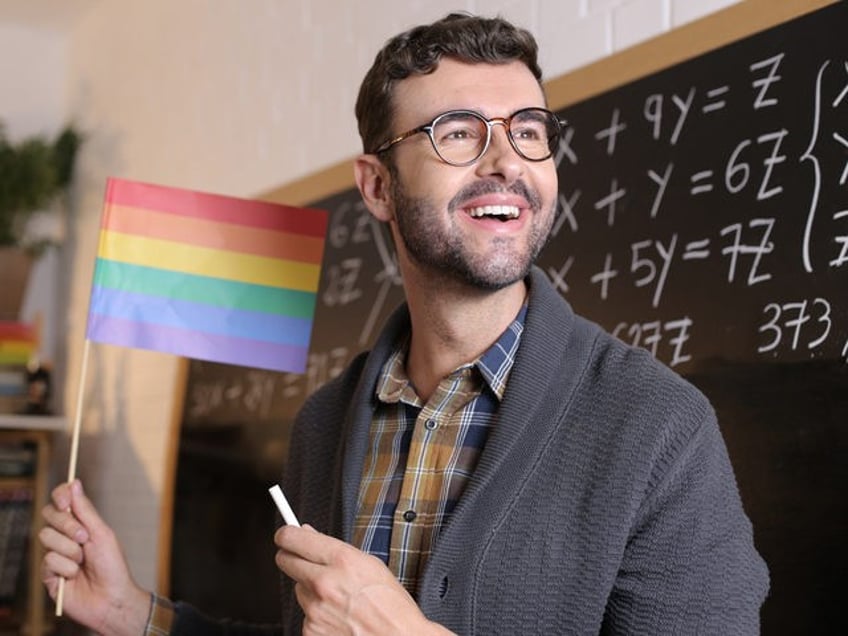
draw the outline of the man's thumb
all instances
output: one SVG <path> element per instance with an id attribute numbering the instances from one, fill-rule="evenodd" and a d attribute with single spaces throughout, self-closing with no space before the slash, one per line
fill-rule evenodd
<path id="1" fill-rule="evenodd" d="M 87 529 L 89 533 L 96 533 L 105 525 L 91 501 L 85 494 L 81 481 L 75 479 L 71 484 L 71 510 L 78 521 Z"/>

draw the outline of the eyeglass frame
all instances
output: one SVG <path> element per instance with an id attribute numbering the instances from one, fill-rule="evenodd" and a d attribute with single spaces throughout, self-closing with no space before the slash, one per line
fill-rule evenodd
<path id="1" fill-rule="evenodd" d="M 460 167 L 469 166 L 480 160 L 490 147 L 492 136 L 492 127 L 497 124 L 504 126 L 511 146 L 521 158 L 528 161 L 537 162 L 545 161 L 553 156 L 552 140 L 561 136 L 564 127 L 568 125 L 567 121 L 558 117 L 554 112 L 542 107 L 527 107 L 518 110 L 506 117 L 498 117 L 488 118 L 476 111 L 468 109 L 456 109 L 444 112 L 434 117 L 429 123 L 416 127 L 382 143 L 371 154 L 378 155 L 389 150 L 397 144 L 417 134 L 426 132 L 431 143 L 433 149 L 440 160 L 449 165 Z M 458 163 L 447 160 L 439 150 L 433 133 L 436 124 L 441 118 L 459 114 L 472 115 L 487 125 L 486 140 L 477 156 L 468 161 Z M 521 151 L 513 137 L 510 126 L 513 119 L 518 115 L 528 111 L 543 111 L 550 114 L 558 129 L 556 134 L 548 137 L 548 145 L 549 151 L 547 155 L 537 159 L 528 157 Z"/>

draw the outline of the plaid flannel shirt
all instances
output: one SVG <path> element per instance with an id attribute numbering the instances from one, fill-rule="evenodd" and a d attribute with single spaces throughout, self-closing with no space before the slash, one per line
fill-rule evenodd
<path id="1" fill-rule="evenodd" d="M 441 529 L 448 521 L 475 467 L 491 427 L 495 424 L 497 412 L 518 347 L 526 313 L 526 305 L 496 342 L 478 359 L 459 368 L 442 380 L 426 404 L 419 399 L 404 369 L 408 342 L 400 344 L 384 365 L 376 390 L 379 403 L 371 426 L 368 451 L 364 464 L 352 542 L 364 551 L 381 558 L 409 592 L 415 596 L 417 583 Z"/>

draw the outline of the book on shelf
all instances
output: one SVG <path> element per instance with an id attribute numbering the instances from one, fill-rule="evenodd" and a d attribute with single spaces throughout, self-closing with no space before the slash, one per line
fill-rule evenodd
<path id="1" fill-rule="evenodd" d="M 33 475 L 35 471 L 36 457 L 36 449 L 33 441 L 23 440 L 9 442 L 0 442 L 0 480 L 4 477 L 28 477 Z M 4 485 L 0 481 L 0 489 Z"/>
<path id="2" fill-rule="evenodd" d="M 22 485 L 6 487 L 0 479 L 0 617 L 11 614 L 20 595 L 20 591 L 25 583 L 25 567 L 27 552 L 30 548 L 29 543 L 29 536 L 32 517 L 32 509 L 33 489 Z"/>

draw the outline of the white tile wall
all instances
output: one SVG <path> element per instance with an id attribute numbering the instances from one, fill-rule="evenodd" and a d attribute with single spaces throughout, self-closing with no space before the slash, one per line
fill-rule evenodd
<path id="1" fill-rule="evenodd" d="M 66 116 L 65 79 L 67 72 L 64 55 L 66 48 L 66 38 L 52 32 L 27 28 L 12 24 L 4 24 L 0 22 L 0 120 L 4 125 L 7 136 L 14 140 L 37 134 L 54 134 L 61 126 Z"/>
<path id="2" fill-rule="evenodd" d="M 488 16 L 500 16 L 522 27 L 535 31 L 537 26 L 538 2 L 529 2 L 521 0 L 472 0 L 472 7 L 475 13 Z"/>
<path id="3" fill-rule="evenodd" d="M 633 0 L 587 0 L 587 8 L 590 13 L 605 12 L 611 11 L 615 7 L 626 3 Z"/>
<path id="4" fill-rule="evenodd" d="M 113 175 L 241 196 L 254 195 L 354 155 L 359 149 L 352 112 L 359 81 L 382 43 L 401 28 L 440 17 L 452 9 L 503 14 L 537 33 L 544 72 L 551 78 L 737 1 L 733 0 L 415 0 L 361 0 L 355 4 L 331 0 L 255 0 L 249 3 L 206 0 L 147 0 L 143 2 L 102 2 L 89 4 L 86 15 L 75 24 L 67 44 L 43 43 L 40 35 L 9 38 L 0 23 L 0 60 L 14 60 L 14 72 L 4 73 L 0 91 L 0 119 L 6 119 L 11 131 L 58 127 L 68 111 L 84 126 L 88 136 L 79 167 L 76 200 L 79 218 L 74 229 L 76 257 L 69 286 L 67 411 L 73 409 L 104 178 Z M 86 385 L 85 434 L 80 448 L 80 471 L 103 516 L 114 526 L 141 585 L 155 585 L 160 503 L 177 362 L 167 355 L 98 346 Z M 41 95 L 54 106 L 42 110 L 28 97 L 33 76 L 46 83 Z M 45 73 L 44 59 L 32 51 L 47 52 L 50 72 Z"/>
<path id="5" fill-rule="evenodd" d="M 540 44 L 540 61 L 546 78 L 552 78 L 602 58 L 613 52 L 611 33 L 611 22 L 609 14 L 601 12 L 585 14 L 575 18 L 570 11 L 563 17 L 559 16 L 560 9 L 556 9 L 553 2 L 547 2 L 540 10 L 540 25 L 537 32 Z"/>
<path id="6" fill-rule="evenodd" d="M 672 26 L 677 27 L 686 23 L 737 3 L 739 0 L 671 0 L 671 14 Z"/>
<path id="7" fill-rule="evenodd" d="M 646 40 L 669 29 L 668 9 L 669 0 L 630 0 L 629 2 L 613 7 L 611 11 L 613 46 L 615 50 L 620 50 Z"/>

